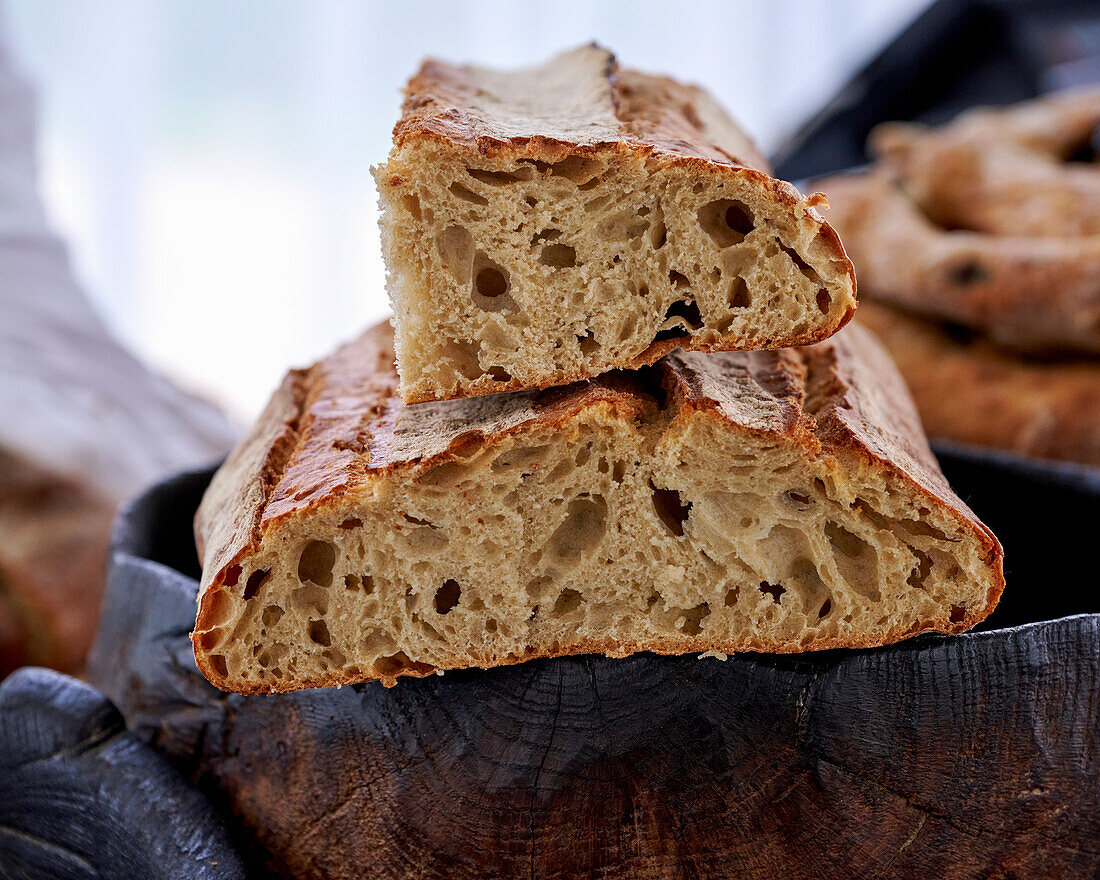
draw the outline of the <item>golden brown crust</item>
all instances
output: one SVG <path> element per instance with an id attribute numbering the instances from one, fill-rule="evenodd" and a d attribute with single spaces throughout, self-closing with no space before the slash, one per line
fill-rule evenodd
<path id="1" fill-rule="evenodd" d="M 766 158 L 704 90 L 663 77 L 619 68 L 613 53 L 594 44 L 562 54 L 540 66 L 505 73 L 428 59 L 408 83 L 401 116 L 393 131 L 395 151 L 418 137 L 436 138 L 475 148 L 483 155 L 512 154 L 552 162 L 571 154 L 619 149 L 623 143 L 660 153 L 770 171 Z"/>
<path id="2" fill-rule="evenodd" d="M 216 477 L 195 521 L 205 568 L 196 631 L 207 630 L 215 613 L 212 598 L 278 519 L 299 516 L 357 493 L 368 493 L 379 478 L 402 468 L 417 472 L 497 443 L 509 432 L 563 424 L 590 407 L 603 407 L 608 417 L 637 422 L 655 411 L 654 395 L 638 377 L 616 374 L 568 387 L 406 407 L 397 397 L 390 325 L 382 323 L 308 370 L 293 372 L 252 431 Z M 985 607 L 973 607 L 948 627 L 959 632 L 985 617 L 995 606 L 1003 584 L 1000 545 L 948 487 L 925 442 L 903 384 L 869 335 L 855 326 L 841 336 L 807 349 L 713 354 L 674 353 L 657 365 L 655 374 L 666 389 L 672 422 L 705 410 L 732 432 L 772 433 L 779 441 L 796 443 L 809 453 L 862 464 L 901 480 L 969 529 L 984 548 L 996 582 Z M 638 645 L 606 641 L 505 657 L 485 656 L 484 667 L 590 650 L 622 656 L 642 649 L 673 654 L 694 650 L 801 650 L 795 643 L 734 644 L 712 639 L 701 649 L 698 639 L 674 638 Z M 274 686 L 285 689 L 351 683 L 352 679 L 334 671 L 333 675 Z M 223 680 L 196 639 L 196 658 L 203 673 L 214 682 Z M 929 629 L 943 629 L 943 623 L 920 622 L 891 633 L 893 639 Z M 400 674 L 426 675 L 442 667 L 412 664 Z M 814 649 L 855 645 L 847 638 L 817 642 Z"/>
<path id="3" fill-rule="evenodd" d="M 864 304 L 858 323 L 870 327 L 884 343 L 907 381 L 929 435 L 1021 453 L 1100 466 L 1100 364 L 1087 361 L 1049 361 L 1021 359 L 978 338 L 968 338 L 920 318 L 874 304 Z"/>
<path id="4" fill-rule="evenodd" d="M 829 217 L 842 234 L 857 266 L 864 298 L 890 303 L 917 313 L 958 323 L 979 331 L 1003 345 L 1025 350 L 1100 352 L 1100 236 L 1042 238 L 1022 235 L 996 235 L 960 230 L 947 230 L 933 224 L 884 170 L 838 176 L 820 181 L 830 200 Z"/>

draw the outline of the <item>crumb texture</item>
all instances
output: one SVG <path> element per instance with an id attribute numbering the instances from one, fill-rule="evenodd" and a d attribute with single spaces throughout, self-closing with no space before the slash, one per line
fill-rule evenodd
<path id="1" fill-rule="evenodd" d="M 206 556 L 194 649 L 203 672 L 222 688 L 257 693 L 411 675 L 576 653 L 787 651 L 883 644 L 926 629 L 958 632 L 989 614 L 1003 586 L 998 542 L 949 490 L 926 447 L 900 380 L 867 332 L 855 327 L 816 347 L 768 352 L 672 355 L 636 376 L 613 376 L 563 389 L 403 407 L 396 397 L 390 330 L 382 325 L 299 377 L 298 414 L 282 395 L 216 477 L 196 521 Z"/>
<path id="2" fill-rule="evenodd" d="M 402 397 L 409 403 L 560 384 L 654 361 L 676 347 L 703 350 L 758 349 L 810 343 L 828 336 L 847 321 L 855 306 L 854 274 L 838 238 L 808 201 L 791 186 L 768 176 L 766 161 L 722 109 L 701 89 L 619 68 L 606 50 L 586 46 L 532 70 L 506 73 L 428 62 L 411 82 L 393 153 L 376 174 L 381 196 L 383 245 L 394 312 Z"/>

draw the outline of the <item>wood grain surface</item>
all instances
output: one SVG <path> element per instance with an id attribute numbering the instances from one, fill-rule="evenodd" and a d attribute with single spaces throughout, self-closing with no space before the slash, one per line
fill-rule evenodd
<path id="1" fill-rule="evenodd" d="M 50 878 L 54 880 L 149 880 L 187 878 L 198 880 L 237 880 L 246 874 L 227 837 L 223 822 L 202 795 L 188 786 L 171 763 L 125 730 L 123 718 L 112 704 L 89 685 L 50 670 L 26 667 L 0 683 L 0 878 Z"/>

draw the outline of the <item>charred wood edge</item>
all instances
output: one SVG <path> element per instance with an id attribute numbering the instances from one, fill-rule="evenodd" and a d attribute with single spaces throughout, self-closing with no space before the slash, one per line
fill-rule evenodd
<path id="1" fill-rule="evenodd" d="M 170 762 L 126 730 L 122 715 L 104 696 L 87 684 L 51 670 L 28 667 L 15 672 L 0 685 L 0 874 L 70 878 L 188 877 L 233 880 L 245 877 L 244 869 L 228 839 L 222 820 L 202 795 L 187 784 Z"/>

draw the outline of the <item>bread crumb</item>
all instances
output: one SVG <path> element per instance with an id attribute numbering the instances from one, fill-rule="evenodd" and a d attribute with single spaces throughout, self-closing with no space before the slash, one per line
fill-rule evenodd
<path id="1" fill-rule="evenodd" d="M 728 659 L 728 655 L 717 651 L 709 650 L 699 654 L 697 659 L 716 659 L 721 661 L 725 661 Z"/>

